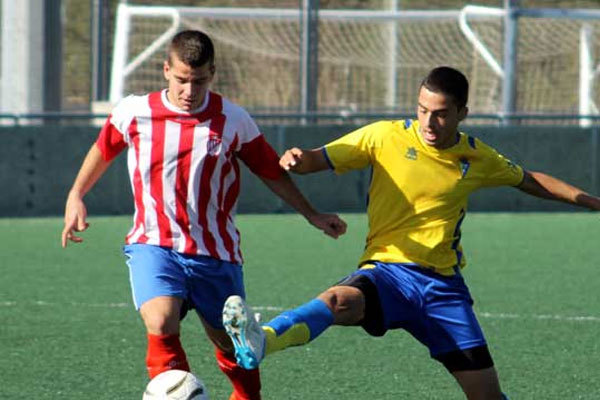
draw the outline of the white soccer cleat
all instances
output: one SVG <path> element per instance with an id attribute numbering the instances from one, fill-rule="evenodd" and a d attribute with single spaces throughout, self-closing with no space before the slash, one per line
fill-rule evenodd
<path id="1" fill-rule="evenodd" d="M 240 296 L 235 295 L 228 298 L 225 303 L 223 310 L 223 324 L 235 347 L 235 355 L 237 364 L 246 369 L 256 369 L 264 357 L 265 347 L 265 334 L 249 308 Z"/>

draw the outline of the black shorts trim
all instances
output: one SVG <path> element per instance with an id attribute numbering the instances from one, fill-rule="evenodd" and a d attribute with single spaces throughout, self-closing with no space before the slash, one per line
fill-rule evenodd
<path id="1" fill-rule="evenodd" d="M 362 292 L 365 298 L 365 314 L 363 319 L 356 324 L 360 326 L 369 334 L 373 336 L 383 336 L 387 330 L 385 327 L 383 313 L 376 285 L 366 276 L 358 274 L 345 278 L 334 286 L 348 286 L 357 288 Z"/>
<path id="2" fill-rule="evenodd" d="M 440 355 L 434 356 L 433 358 L 442 363 L 450 373 L 451 372 L 473 370 L 480 370 L 489 368 L 494 366 L 494 363 L 488 348 L 487 345 L 483 345 L 467 349 L 454 351 Z"/>

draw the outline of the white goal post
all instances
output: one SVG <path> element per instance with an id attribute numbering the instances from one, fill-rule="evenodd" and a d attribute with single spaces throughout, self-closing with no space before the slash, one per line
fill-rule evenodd
<path id="1" fill-rule="evenodd" d="M 600 68 L 597 61 L 600 39 L 600 10 L 562 9 L 518 9 L 510 15 L 517 19 L 518 39 L 514 64 L 504 62 L 504 42 L 507 13 L 503 8 L 468 6 L 460 10 L 319 10 L 319 37 L 318 52 L 319 74 L 318 96 L 319 109 L 343 113 L 393 111 L 399 113 L 412 113 L 416 91 L 422 77 L 431 67 L 442 64 L 454 66 L 465 72 L 471 81 L 470 108 L 472 114 L 502 115 L 503 79 L 514 79 L 516 83 L 517 114 L 555 114 L 588 116 L 597 115 L 600 95 L 593 87 Z M 302 49 L 300 41 L 301 9 L 136 6 L 121 3 L 118 8 L 111 76 L 110 101 L 114 103 L 129 93 L 146 92 L 162 87 L 161 65 L 167 43 L 178 30 L 190 28 L 203 30 L 211 35 L 217 48 L 217 79 L 214 88 L 252 110 L 272 112 L 293 112 L 300 109 L 299 67 Z M 588 126 L 592 119 L 580 118 L 582 126 Z"/>

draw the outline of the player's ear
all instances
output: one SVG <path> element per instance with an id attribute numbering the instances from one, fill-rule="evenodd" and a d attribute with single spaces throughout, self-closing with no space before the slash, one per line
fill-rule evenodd
<path id="1" fill-rule="evenodd" d="M 163 64 L 163 72 L 164 78 L 168 81 L 170 77 L 170 65 L 168 60 L 165 60 Z"/>
<path id="2" fill-rule="evenodd" d="M 459 121 L 461 121 L 463 120 L 467 117 L 468 113 L 469 110 L 467 106 L 465 106 L 461 108 L 458 113 L 458 117 Z"/>

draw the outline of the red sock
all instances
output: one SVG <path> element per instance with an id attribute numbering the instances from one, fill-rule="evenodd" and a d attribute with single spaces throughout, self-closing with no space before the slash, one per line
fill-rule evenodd
<path id="1" fill-rule="evenodd" d="M 176 369 L 190 371 L 186 356 L 179 339 L 179 334 L 165 335 L 159 335 L 147 334 L 148 341 L 146 363 L 149 377 L 151 379 L 162 372 L 172 369 Z"/>
<path id="2" fill-rule="evenodd" d="M 233 355 L 228 355 L 218 349 L 215 349 L 215 353 L 220 370 L 229 378 L 234 388 L 234 392 L 229 400 L 261 400 L 260 391 L 261 387 L 259 369 L 247 370 L 237 365 Z"/>

